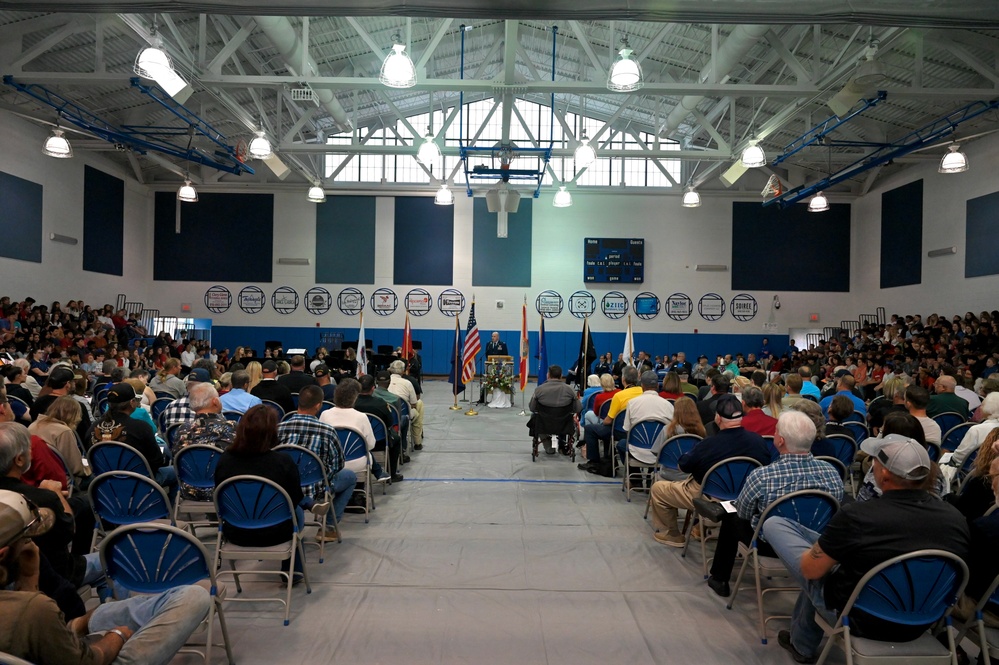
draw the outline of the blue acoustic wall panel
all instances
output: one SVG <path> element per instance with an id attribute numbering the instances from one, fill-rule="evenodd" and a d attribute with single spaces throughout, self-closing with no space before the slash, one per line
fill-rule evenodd
<path id="1" fill-rule="evenodd" d="M 882 193 L 881 224 L 881 246 L 880 289 L 921 283 L 923 208 L 923 179 Z"/>
<path id="2" fill-rule="evenodd" d="M 995 250 L 995 239 L 999 233 L 999 192 L 968 200 L 966 206 L 966 241 L 965 278 L 987 275 L 999 274 L 999 255 Z"/>
<path id="3" fill-rule="evenodd" d="M 83 270 L 119 276 L 123 275 L 124 233 L 124 181 L 87 165 L 85 171 L 83 222 Z"/>
<path id="4" fill-rule="evenodd" d="M 42 185 L 15 176 L 0 172 L 0 203 L 4 211 L 0 215 L 0 256 L 38 263 L 42 262 Z"/>
<path id="5" fill-rule="evenodd" d="M 774 206 L 765 207 L 758 203 L 733 202 L 732 222 L 732 290 L 812 291 L 817 292 L 848 292 L 850 288 L 850 223 L 851 208 L 849 204 L 830 204 L 830 210 L 823 213 L 808 213 L 805 204 L 794 204 L 782 210 Z"/>
<path id="6" fill-rule="evenodd" d="M 394 285 L 451 286 L 453 280 L 454 206 L 435 206 L 433 197 L 395 197 L 394 236 Z"/>
<path id="7" fill-rule="evenodd" d="M 328 198 L 326 202 L 316 206 L 316 283 L 357 284 L 373 284 L 375 271 L 375 196 L 335 196 Z"/>
<path id="8" fill-rule="evenodd" d="M 520 200 L 517 214 L 508 214 L 508 238 L 497 238 L 497 214 L 488 212 L 485 199 L 479 198 L 473 200 L 473 239 L 472 286 L 530 287 L 531 280 L 533 199 L 525 197 Z"/>
<path id="9" fill-rule="evenodd" d="M 172 192 L 157 192 L 155 199 L 154 258 L 154 280 L 260 282 L 272 282 L 274 221 L 273 216 L 273 194 L 200 194 L 197 203 L 181 203 L 180 233 L 176 233 L 176 195 Z"/>

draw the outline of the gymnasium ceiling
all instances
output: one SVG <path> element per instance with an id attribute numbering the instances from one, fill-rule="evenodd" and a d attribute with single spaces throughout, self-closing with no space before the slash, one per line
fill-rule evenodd
<path id="1" fill-rule="evenodd" d="M 706 0 L 673 2 L 558 0 L 539 3 L 474 0 L 401 2 L 292 0 L 278 5 L 274 0 L 162 2 L 55 0 L 0 0 L 0 71 L 21 81 L 45 86 L 107 120 L 121 124 L 168 124 L 177 121 L 129 84 L 137 51 L 149 42 L 154 22 L 180 73 L 194 85 L 186 105 L 228 138 L 248 139 L 261 122 L 290 172 L 282 182 L 264 165 L 254 161 L 257 174 L 238 177 L 205 169 L 190 169 L 196 182 L 221 185 L 242 182 L 299 187 L 321 169 L 325 135 L 350 127 L 369 127 L 410 115 L 455 107 L 462 90 L 465 101 L 522 98 L 548 105 L 553 91 L 557 112 L 584 112 L 620 132 L 647 132 L 678 142 L 685 175 L 705 191 L 759 190 L 770 171 L 752 172 L 727 189 L 719 179 L 755 132 L 771 158 L 831 113 L 826 104 L 849 80 L 873 38 L 880 42 L 877 58 L 885 66 L 887 99 L 837 130 L 831 138 L 858 145 L 805 149 L 773 170 L 793 186 L 815 180 L 873 149 L 862 144 L 892 142 L 967 104 L 999 98 L 999 0 L 823 2 Z M 189 166 L 174 158 L 121 151 L 100 139 L 69 133 L 75 150 L 96 150 L 121 163 L 140 183 L 177 184 Z M 390 89 L 378 83 L 378 70 L 395 34 L 401 35 L 418 67 L 419 83 L 410 89 Z M 608 68 L 624 35 L 642 64 L 646 86 L 636 93 L 612 93 L 605 86 Z M 844 194 L 862 195 L 887 175 L 922 161 L 937 161 L 947 148 L 940 143 L 853 177 L 837 189 Z M 47 126 L 55 123 L 56 112 L 8 86 L 0 86 L 0 108 Z M 964 144 L 999 128 L 999 112 L 992 111 L 960 125 L 954 137 Z M 321 102 L 293 101 L 292 90 L 310 86 Z M 465 26 L 464 80 L 460 80 L 461 26 Z M 552 26 L 557 26 L 555 76 L 552 82 Z M 651 144 L 644 156 L 668 156 Z M 416 145 L 393 150 L 415 155 Z M 295 44 L 309 43 L 304 59 Z"/>

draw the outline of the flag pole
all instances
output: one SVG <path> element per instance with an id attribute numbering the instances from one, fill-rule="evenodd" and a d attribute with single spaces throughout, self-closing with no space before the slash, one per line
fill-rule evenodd
<path id="1" fill-rule="evenodd" d="M 459 369 L 458 360 L 460 353 L 457 342 L 459 338 L 459 322 L 457 314 L 455 317 L 456 326 L 455 345 L 454 343 L 455 351 L 455 356 L 454 360 L 455 364 L 455 381 L 459 381 Z M 454 400 L 453 406 L 448 407 L 450 411 L 461 410 L 457 403 L 458 401 L 456 387 L 454 385 L 452 389 Z"/>
<path id="2" fill-rule="evenodd" d="M 474 388 L 475 378 L 473 374 L 472 387 L 472 394 L 468 397 L 469 409 L 463 414 L 466 416 L 475 416 L 479 415 L 475 409 Z M 472 360 L 473 372 L 474 374 L 477 364 L 477 354 Z M 470 317 L 473 312 L 475 304 L 475 296 L 473 291 L 472 298 L 472 310 L 470 313 Z M 481 397 L 482 384 L 480 375 L 480 395 Z M 477 323 L 475 329 L 476 335 L 479 335 Z M 466 345 L 467 343 L 467 336 L 471 331 L 466 332 Z M 464 357 L 464 352 L 462 355 L 462 360 Z M 464 372 L 464 367 L 462 367 L 462 372 Z"/>
<path id="3" fill-rule="evenodd" d="M 526 416 L 530 415 L 526 410 L 525 402 L 526 398 L 526 392 L 527 380 L 523 377 L 520 378 L 522 405 L 522 409 L 518 416 Z M 522 334 L 520 354 L 522 358 L 525 352 L 523 348 L 523 335 L 526 334 L 526 313 L 527 297 L 525 292 L 522 314 Z M 521 374 L 526 373 L 530 363 L 528 358 L 526 368 L 523 363 L 518 363 Z"/>

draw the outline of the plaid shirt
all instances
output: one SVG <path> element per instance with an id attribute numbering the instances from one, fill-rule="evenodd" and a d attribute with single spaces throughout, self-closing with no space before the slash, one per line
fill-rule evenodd
<path id="1" fill-rule="evenodd" d="M 224 450 L 233 441 L 235 433 L 235 423 L 228 420 L 218 414 L 203 414 L 195 417 L 195 419 L 179 427 L 172 450 L 175 455 L 183 447 L 193 444 L 211 445 Z M 180 481 L 179 488 L 181 493 L 184 498 L 200 501 L 211 501 L 214 493 L 213 489 L 195 489 Z"/>
<path id="2" fill-rule="evenodd" d="M 837 469 L 831 464 L 817 460 L 810 453 L 802 455 L 794 454 L 785 454 L 771 464 L 755 469 L 750 473 L 736 502 L 739 518 L 750 520 L 754 528 L 763 512 L 772 502 L 790 493 L 801 490 L 818 490 L 827 492 L 839 501 L 843 499 L 843 481 Z"/>
<path id="3" fill-rule="evenodd" d="M 164 411 L 161 421 L 164 423 L 164 430 L 167 430 L 174 425 L 181 425 L 193 422 L 196 418 L 196 414 L 190 407 L 190 399 L 187 394 L 169 404 Z"/>
<path id="4" fill-rule="evenodd" d="M 296 413 L 278 425 L 278 440 L 280 445 L 300 445 L 315 453 L 321 461 L 331 484 L 333 478 L 344 466 L 344 457 L 338 438 L 333 427 L 320 421 L 317 417 Z M 314 498 L 324 490 L 319 483 L 302 489 L 305 496 Z"/>

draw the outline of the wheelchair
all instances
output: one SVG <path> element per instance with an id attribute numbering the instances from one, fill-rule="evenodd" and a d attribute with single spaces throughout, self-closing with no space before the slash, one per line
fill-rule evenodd
<path id="1" fill-rule="evenodd" d="M 539 404 L 537 411 L 533 412 L 527 424 L 532 438 L 532 461 L 536 461 L 539 455 L 539 447 L 546 439 L 554 435 L 558 437 L 558 452 L 575 462 L 576 454 L 576 446 L 579 436 L 578 416 L 573 409 L 571 404 L 561 407 L 549 407 Z"/>

